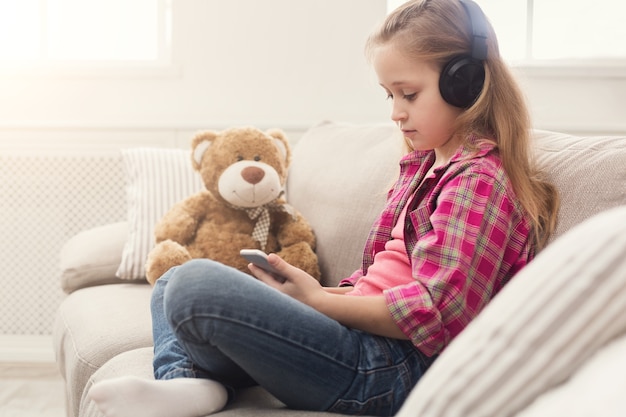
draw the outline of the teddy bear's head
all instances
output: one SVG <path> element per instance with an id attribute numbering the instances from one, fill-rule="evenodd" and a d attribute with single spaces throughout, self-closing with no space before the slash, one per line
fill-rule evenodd
<path id="1" fill-rule="evenodd" d="M 276 200 L 283 192 L 291 156 L 291 151 L 285 134 L 280 129 L 271 129 L 265 132 L 253 127 L 237 127 L 218 132 L 206 131 L 195 136 L 192 142 L 192 165 L 199 172 L 208 191 L 219 198 L 234 206 L 245 208 L 252 208 L 261 206 Z"/>

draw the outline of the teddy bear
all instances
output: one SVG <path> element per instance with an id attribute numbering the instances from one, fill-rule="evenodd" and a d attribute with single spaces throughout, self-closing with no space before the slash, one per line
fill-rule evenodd
<path id="1" fill-rule="evenodd" d="M 279 129 L 270 129 L 265 132 L 255 127 L 235 127 L 220 131 L 206 131 L 198 133 L 192 140 L 191 164 L 201 177 L 206 189 L 175 204 L 154 227 L 156 244 L 147 257 L 146 266 L 146 278 L 152 285 L 169 269 L 195 258 L 208 258 L 233 267 L 245 273 L 250 273 L 247 267 L 249 262 L 240 255 L 240 249 L 259 249 L 268 253 L 275 252 L 289 263 L 305 271 L 319 280 L 320 272 L 315 249 L 316 242 L 313 230 L 303 216 L 291 206 L 286 203 L 284 190 L 291 158 L 291 149 L 285 133 Z"/>

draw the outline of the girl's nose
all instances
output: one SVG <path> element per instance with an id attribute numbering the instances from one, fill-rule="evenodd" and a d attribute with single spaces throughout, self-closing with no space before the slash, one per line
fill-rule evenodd
<path id="1" fill-rule="evenodd" d="M 406 120 L 407 116 L 407 113 L 398 105 L 394 102 L 393 106 L 392 107 L 391 117 L 392 121 L 396 122 L 396 123 L 403 120 Z"/>

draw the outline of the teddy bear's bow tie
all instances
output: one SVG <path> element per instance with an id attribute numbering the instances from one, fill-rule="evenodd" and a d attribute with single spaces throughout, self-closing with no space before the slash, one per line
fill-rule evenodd
<path id="1" fill-rule="evenodd" d="M 256 221 L 252 234 L 253 239 L 260 243 L 262 250 L 265 250 L 270 227 L 271 223 L 270 218 L 270 211 L 284 211 L 294 217 L 295 217 L 294 208 L 287 204 L 276 204 L 274 205 L 267 205 L 254 208 L 246 209 L 245 210 L 249 218 Z"/>

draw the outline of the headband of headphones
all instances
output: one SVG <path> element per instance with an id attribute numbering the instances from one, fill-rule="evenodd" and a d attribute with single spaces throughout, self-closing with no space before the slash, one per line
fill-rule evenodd
<path id="1" fill-rule="evenodd" d="M 485 60 L 487 57 L 487 33 L 488 33 L 485 16 L 479 6 L 473 0 L 460 0 L 461 3 L 469 17 L 472 31 L 472 44 L 471 57 L 477 60 Z"/>

